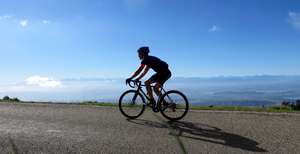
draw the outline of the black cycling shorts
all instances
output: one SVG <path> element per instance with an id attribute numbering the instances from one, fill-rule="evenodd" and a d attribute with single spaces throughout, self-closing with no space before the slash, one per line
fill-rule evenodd
<path id="1" fill-rule="evenodd" d="M 151 76 L 149 80 L 152 82 L 150 83 L 155 83 L 157 82 L 161 84 L 162 85 L 171 77 L 171 73 L 170 70 L 167 69 L 167 70 L 162 71 L 158 72 L 155 74 Z"/>

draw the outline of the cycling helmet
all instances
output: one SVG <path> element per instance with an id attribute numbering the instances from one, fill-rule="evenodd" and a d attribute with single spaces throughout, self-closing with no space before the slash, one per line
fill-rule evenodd
<path id="1" fill-rule="evenodd" d="M 150 47 L 144 46 L 142 47 L 141 47 L 138 49 L 138 53 L 148 55 L 150 51 L 149 48 Z"/>

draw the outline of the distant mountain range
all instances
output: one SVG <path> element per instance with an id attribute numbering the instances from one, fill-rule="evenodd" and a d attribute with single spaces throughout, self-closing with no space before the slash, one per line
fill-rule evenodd
<path id="1" fill-rule="evenodd" d="M 186 94 L 192 104 L 211 105 L 228 105 L 251 106 L 272 105 L 281 103 L 284 100 L 291 100 L 300 99 L 300 76 L 284 76 L 261 75 L 257 76 L 231 76 L 209 77 L 195 77 L 191 78 L 179 77 L 173 78 L 165 84 L 166 89 L 178 89 Z M 72 102 L 90 100 L 117 102 L 118 98 L 124 90 L 129 89 L 124 83 L 124 79 L 118 78 L 109 79 L 105 78 L 70 78 L 66 79 L 62 79 L 61 81 L 65 87 L 55 90 L 41 92 L 37 91 L 0 92 L 0 96 L 8 95 L 25 100 L 48 101 L 57 101 Z"/>

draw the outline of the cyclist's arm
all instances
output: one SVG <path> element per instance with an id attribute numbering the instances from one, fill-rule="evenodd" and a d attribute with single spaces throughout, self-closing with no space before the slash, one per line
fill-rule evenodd
<path id="1" fill-rule="evenodd" d="M 132 79 L 139 75 L 144 68 L 146 66 L 142 64 L 143 65 L 139 65 L 141 66 L 134 72 L 134 74 L 129 78 Z"/>
<path id="2" fill-rule="evenodd" d="M 150 68 L 147 66 L 146 67 L 143 72 L 137 79 L 138 80 L 142 79 L 147 73 L 148 72 Z"/>

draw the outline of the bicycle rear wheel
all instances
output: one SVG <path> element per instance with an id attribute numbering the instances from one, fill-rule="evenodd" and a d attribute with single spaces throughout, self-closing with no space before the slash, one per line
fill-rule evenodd
<path id="1" fill-rule="evenodd" d="M 182 119 L 187 113 L 189 108 L 189 105 L 187 97 L 182 93 L 178 91 L 174 90 L 171 90 L 162 95 L 158 104 L 159 109 L 162 115 L 169 120 L 174 121 Z"/>
<path id="2" fill-rule="evenodd" d="M 124 116 L 128 118 L 133 119 L 137 118 L 144 112 L 145 108 L 145 101 L 143 97 L 138 91 L 134 90 L 129 90 L 125 92 L 120 96 L 119 103 L 119 109 Z"/>

